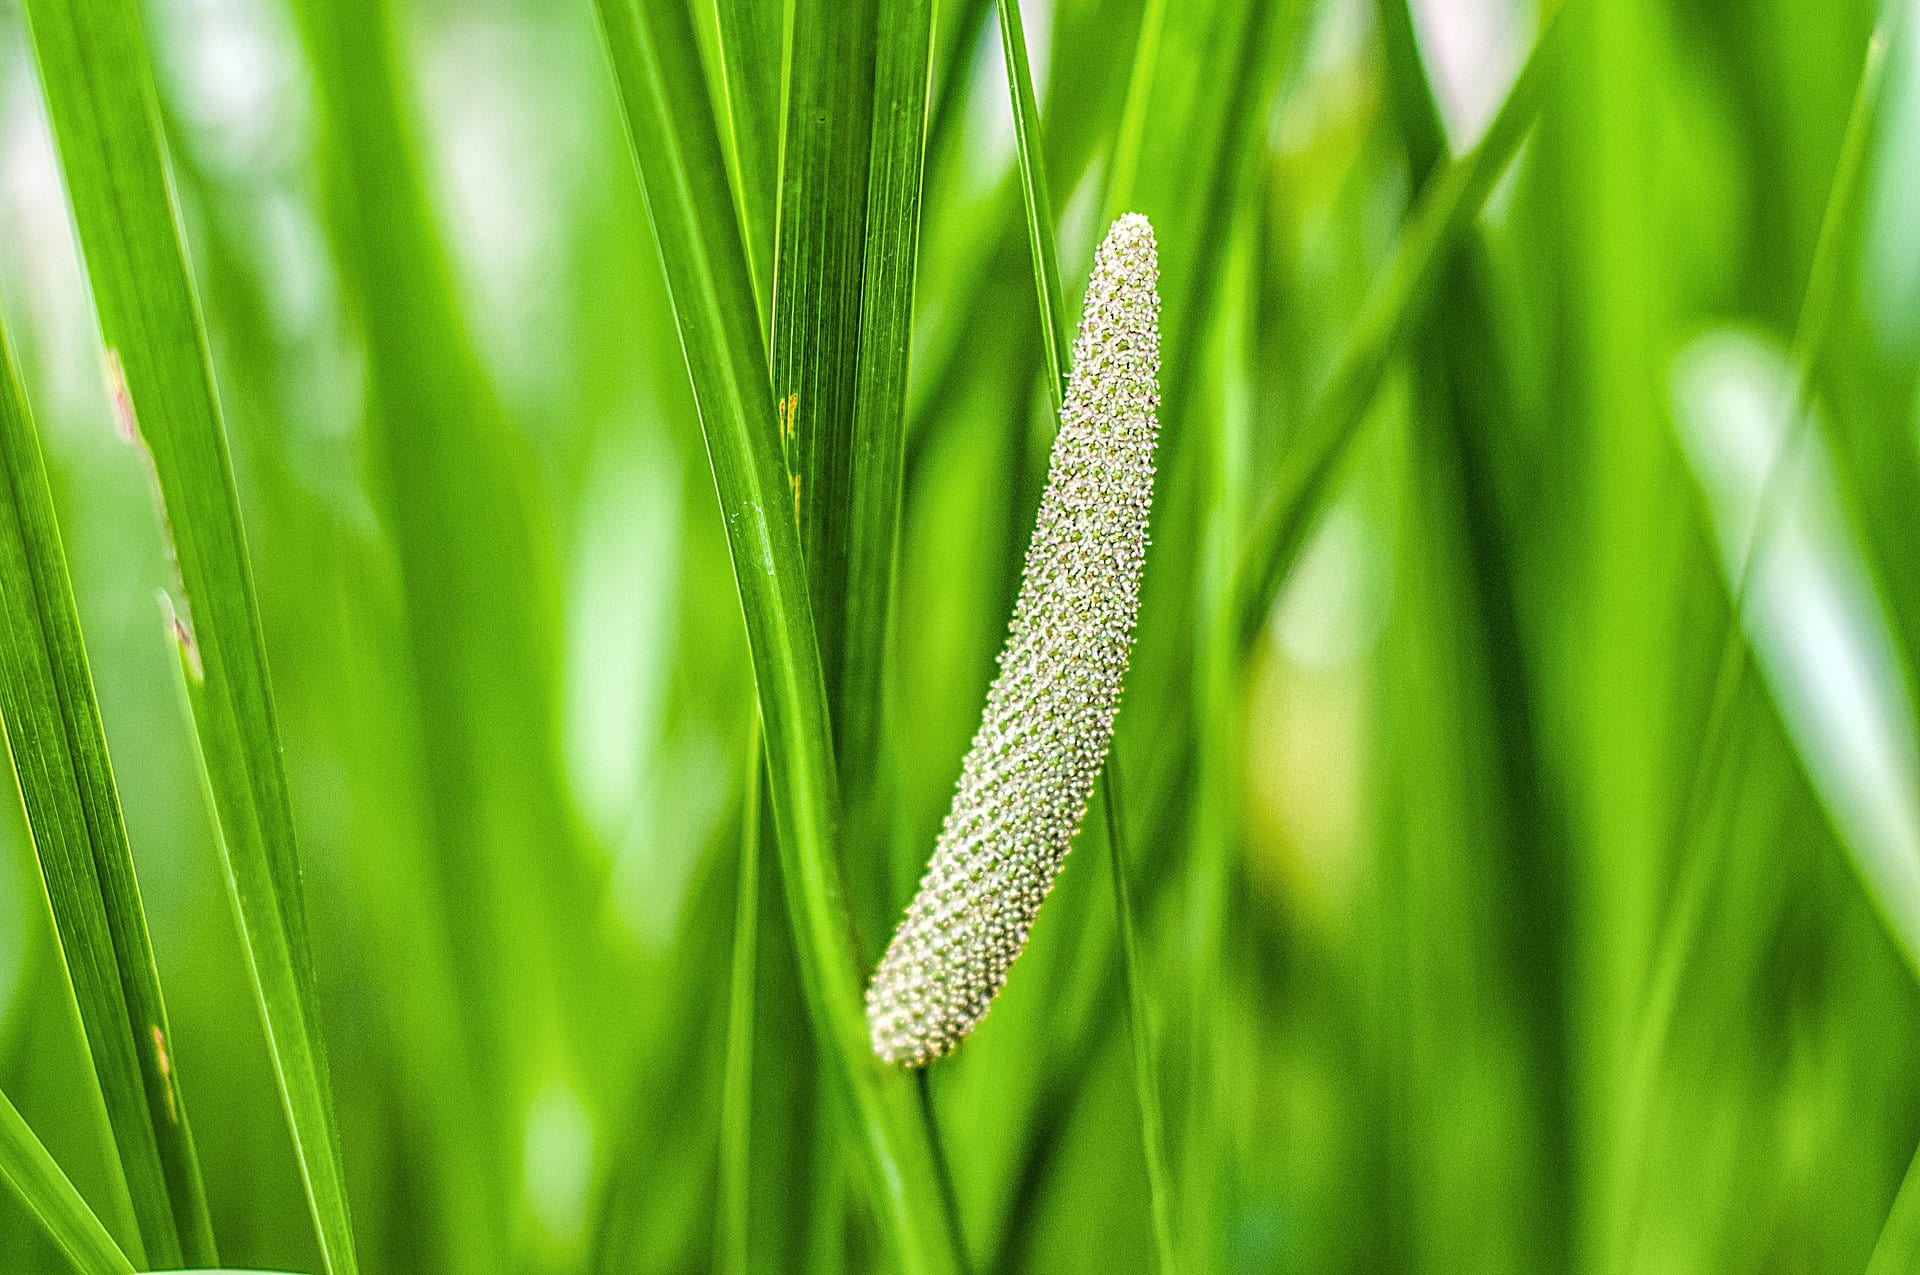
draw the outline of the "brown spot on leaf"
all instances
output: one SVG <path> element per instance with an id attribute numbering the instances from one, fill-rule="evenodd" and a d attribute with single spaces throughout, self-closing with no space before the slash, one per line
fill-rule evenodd
<path id="1" fill-rule="evenodd" d="M 108 394 L 114 413 L 118 431 L 123 439 L 130 443 L 139 443 L 139 434 L 133 401 L 127 382 L 123 365 L 116 349 L 109 347 L 106 351 L 106 373 Z"/>
<path id="2" fill-rule="evenodd" d="M 151 1025 L 150 1028 L 158 1069 L 165 1083 L 168 1118 L 170 1122 L 178 1123 L 178 1112 L 171 1067 L 170 1053 L 167 1048 L 163 1032 L 158 1025 Z"/>
<path id="3" fill-rule="evenodd" d="M 776 400 L 776 407 L 779 431 L 784 445 L 792 440 L 796 425 L 798 390 L 792 392 L 783 399 Z"/>

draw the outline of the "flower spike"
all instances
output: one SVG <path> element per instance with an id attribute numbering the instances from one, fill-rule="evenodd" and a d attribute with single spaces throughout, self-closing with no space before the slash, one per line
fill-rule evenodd
<path id="1" fill-rule="evenodd" d="M 1005 649 L 929 868 L 867 991 L 867 1016 L 873 1050 L 887 1062 L 918 1068 L 950 1052 L 979 1022 L 1002 987 L 1066 855 L 1110 746 L 1133 634 L 1147 544 L 1158 408 L 1158 312 L 1156 243 L 1146 217 L 1130 213 L 1116 220 L 1096 255 L 1048 476 Z"/>

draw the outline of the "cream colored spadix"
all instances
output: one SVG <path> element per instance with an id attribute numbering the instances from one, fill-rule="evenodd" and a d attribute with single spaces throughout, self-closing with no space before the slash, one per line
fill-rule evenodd
<path id="1" fill-rule="evenodd" d="M 1069 848 L 1110 745 L 1133 633 L 1146 548 L 1157 427 L 1158 313 L 1156 245 L 1147 218 L 1131 213 L 1116 220 L 1096 255 L 1050 468 L 1005 649 L 929 868 L 867 991 L 867 1017 L 873 1049 L 887 1062 L 919 1067 L 949 1052 L 976 1026 L 1003 985 Z"/>

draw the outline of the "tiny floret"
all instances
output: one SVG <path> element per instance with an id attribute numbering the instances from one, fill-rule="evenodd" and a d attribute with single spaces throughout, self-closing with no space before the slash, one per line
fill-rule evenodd
<path id="1" fill-rule="evenodd" d="M 867 991 L 867 1018 L 873 1050 L 888 1063 L 920 1067 L 948 1053 L 977 1025 L 1004 984 L 1069 848 L 1110 745 L 1136 617 L 1146 550 L 1158 408 L 1158 260 L 1148 219 L 1131 213 L 1116 220 L 1096 255 L 1049 471 L 1005 649 L 928 870 Z"/>

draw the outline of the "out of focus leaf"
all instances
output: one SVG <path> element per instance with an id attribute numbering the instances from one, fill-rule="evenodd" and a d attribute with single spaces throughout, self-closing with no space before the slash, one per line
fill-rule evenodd
<path id="1" fill-rule="evenodd" d="M 0 1093 L 0 1176 L 82 1275 L 130 1275 L 134 1268 L 6 1096 Z"/>
<path id="2" fill-rule="evenodd" d="M 1910 961 L 1920 970 L 1920 736 L 1891 629 L 1843 510 L 1821 425 L 1790 435 L 1787 415 L 1798 396 L 1798 378 L 1783 353 L 1748 333 L 1717 332 L 1695 340 L 1675 362 L 1674 387 L 1677 426 L 1691 467 L 1707 498 L 1732 589 L 1750 552 L 1743 624 L 1793 741 L 1863 878 Z"/>

